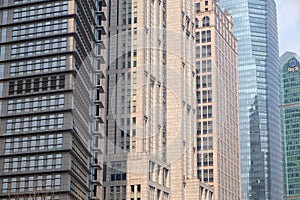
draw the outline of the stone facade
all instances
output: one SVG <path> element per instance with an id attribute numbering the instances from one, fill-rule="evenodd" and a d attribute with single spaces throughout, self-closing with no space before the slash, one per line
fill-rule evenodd
<path id="1" fill-rule="evenodd" d="M 166 57 L 165 53 L 166 47 L 166 1 L 135 0 L 131 1 L 123 0 L 112 0 L 109 6 L 110 15 L 108 21 L 110 38 L 107 42 L 108 47 L 107 90 L 107 110 L 105 146 L 105 163 L 104 167 L 105 175 L 104 185 L 106 189 L 104 199 L 169 199 L 170 192 L 169 185 L 169 165 L 166 160 Z"/>
<path id="2" fill-rule="evenodd" d="M 238 98 L 238 72 L 236 40 L 233 34 L 233 27 L 231 17 L 227 11 L 224 12 L 219 8 L 217 0 L 198 0 L 195 5 L 196 9 L 196 60 L 197 78 L 196 82 L 197 86 L 197 169 L 198 178 L 203 182 L 206 183 L 214 188 L 214 198 L 219 200 L 224 199 L 236 200 L 241 199 L 240 176 L 240 150 Z"/>

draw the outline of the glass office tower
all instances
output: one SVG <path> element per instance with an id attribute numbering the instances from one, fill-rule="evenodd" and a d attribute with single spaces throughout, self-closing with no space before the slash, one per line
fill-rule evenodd
<path id="1" fill-rule="evenodd" d="M 283 141 L 283 160 L 284 188 L 284 195 L 286 200 L 293 199 L 300 199 L 300 184 L 299 180 L 300 166 L 300 152 L 299 148 L 300 142 L 299 138 L 300 134 L 300 128 L 299 124 L 300 118 L 300 77 L 299 67 L 300 67 L 299 57 L 294 53 L 290 52 L 285 52 L 280 58 L 280 92 L 281 114 L 282 139 Z"/>
<path id="2" fill-rule="evenodd" d="M 103 120 L 101 115 L 103 104 L 103 79 L 104 75 L 101 71 L 103 60 L 101 54 L 102 42 L 104 31 L 103 22 L 105 1 L 84 0 L 0 0 L 0 50 L 0 111 L 0 200 L 12 199 L 19 200 L 45 199 L 49 200 L 90 199 L 101 199 L 102 178 L 101 173 L 102 169 L 101 158 L 100 133 Z"/>
<path id="3" fill-rule="evenodd" d="M 243 199 L 282 199 L 282 172 L 281 149 L 280 129 L 279 116 L 279 98 L 278 89 L 279 85 L 278 78 L 279 66 L 276 5 L 274 0 L 259 0 L 255 1 L 247 0 L 221 0 L 220 5 L 223 9 L 227 8 L 232 16 L 234 25 L 234 34 L 238 41 L 239 86 L 239 98 L 241 146 L 241 171 Z"/>

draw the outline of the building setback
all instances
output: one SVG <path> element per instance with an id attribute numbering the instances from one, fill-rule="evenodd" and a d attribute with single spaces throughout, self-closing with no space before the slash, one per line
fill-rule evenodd
<path id="1" fill-rule="evenodd" d="M 103 10 L 106 1 L 78 0 L 55 0 L 51 1 L 23 0 L 3 0 L 0 4 L 0 33 L 1 37 L 0 46 L 0 111 L 0 200 L 17 199 L 21 200 L 34 199 L 102 199 L 102 172 L 101 150 L 99 145 L 103 123 L 102 109 L 104 100 L 103 80 L 104 74 L 101 70 L 103 60 L 101 54 L 102 42 L 104 31 L 102 21 L 105 17 Z"/>
<path id="2" fill-rule="evenodd" d="M 279 65 L 278 38 L 276 4 L 274 0 L 263 0 L 259 1 L 245 0 L 221 0 L 219 4 L 222 9 L 228 9 L 233 18 L 234 32 L 238 42 L 238 53 L 239 107 L 240 129 L 240 157 L 241 169 L 242 191 L 242 199 L 246 200 L 250 199 L 279 200 L 283 199 L 282 176 L 282 153 L 281 148 L 279 97 Z"/>
<path id="3" fill-rule="evenodd" d="M 300 84 L 300 74 L 299 69 L 300 65 L 299 61 L 299 57 L 297 54 L 290 52 L 285 52 L 280 58 L 280 92 L 281 114 L 281 126 L 283 146 L 283 159 L 284 191 L 284 199 L 300 199 L 300 184 L 299 180 L 300 166 L 300 154 L 299 145 L 300 129 L 299 125 L 300 115 L 300 92 L 299 88 Z"/>
<path id="4" fill-rule="evenodd" d="M 197 106 L 197 173 L 199 180 L 206 183 L 214 187 L 214 195 L 215 199 L 227 199 L 236 200 L 241 199 L 240 176 L 239 126 L 238 109 L 238 83 L 237 46 L 236 40 L 233 34 L 233 28 L 232 19 L 227 10 L 223 12 L 218 5 L 218 1 L 212 0 L 207 1 L 201 0 L 195 1 L 196 25 L 196 70 L 197 76 L 196 80 Z"/>

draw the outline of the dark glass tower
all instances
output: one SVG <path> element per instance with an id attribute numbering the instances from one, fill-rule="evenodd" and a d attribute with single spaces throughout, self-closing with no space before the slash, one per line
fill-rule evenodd
<path id="1" fill-rule="evenodd" d="M 103 76 L 101 72 L 102 60 L 100 48 L 104 45 L 98 45 L 101 41 L 104 30 L 102 25 L 104 1 L 89 0 L 0 0 L 0 7 L 0 111 L 0 199 L 14 199 L 18 200 L 41 199 L 53 200 L 86 199 L 101 199 L 101 152 L 99 143 L 101 127 L 101 108 L 103 104 L 101 101 Z"/>
<path id="2" fill-rule="evenodd" d="M 278 78 L 279 68 L 278 43 L 276 5 L 274 0 L 259 0 L 255 1 L 247 0 L 220 0 L 220 6 L 224 9 L 228 9 L 233 18 L 234 28 L 234 34 L 238 41 L 239 86 L 239 98 L 241 146 L 241 170 L 243 199 L 282 199 L 282 173 L 280 128 L 279 117 L 279 94 L 278 90 L 279 86 Z"/>

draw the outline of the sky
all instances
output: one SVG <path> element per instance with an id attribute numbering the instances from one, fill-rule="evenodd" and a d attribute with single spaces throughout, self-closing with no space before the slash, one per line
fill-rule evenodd
<path id="1" fill-rule="evenodd" d="M 278 19 L 279 39 L 279 52 L 280 56 L 286 51 L 291 51 L 296 53 L 300 56 L 300 0 L 276 0 L 277 6 Z"/>

